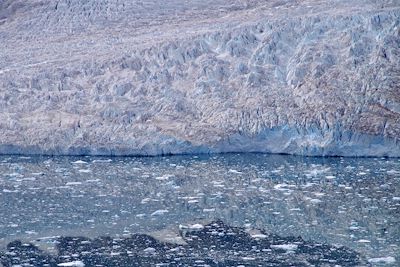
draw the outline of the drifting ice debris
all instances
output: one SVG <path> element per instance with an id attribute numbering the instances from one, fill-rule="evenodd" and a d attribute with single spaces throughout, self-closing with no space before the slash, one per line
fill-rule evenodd
<path id="1" fill-rule="evenodd" d="M 162 215 L 169 212 L 168 210 L 164 209 L 160 210 L 158 210 L 152 213 L 151 216 L 157 216 Z"/>
<path id="2" fill-rule="evenodd" d="M 373 263 L 382 263 L 391 264 L 396 262 L 396 259 L 394 257 L 390 256 L 387 257 L 373 258 L 368 259 L 368 262 Z"/>
<path id="3" fill-rule="evenodd" d="M 79 160 L 72 162 L 72 164 L 88 164 L 88 162 L 82 160 Z"/>
<path id="4" fill-rule="evenodd" d="M 83 267 L 86 265 L 81 261 L 71 261 L 73 262 L 69 262 L 61 263 L 57 264 L 57 266 L 66 267 Z"/>
<path id="5" fill-rule="evenodd" d="M 276 249 L 291 250 L 296 250 L 298 247 L 298 245 L 294 244 L 282 244 L 280 245 L 271 245 L 271 248 Z"/>

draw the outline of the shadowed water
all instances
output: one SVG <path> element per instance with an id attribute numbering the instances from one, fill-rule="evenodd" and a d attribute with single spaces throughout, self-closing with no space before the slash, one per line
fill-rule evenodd
<path id="1" fill-rule="evenodd" d="M 118 255 L 126 255 L 130 249 L 139 257 L 145 257 L 147 264 L 167 263 L 172 265 L 225 266 L 239 265 L 262 266 L 262 262 L 276 263 L 280 266 L 298 266 L 325 265 L 357 266 L 365 264 L 395 266 L 399 263 L 400 241 L 400 159 L 309 158 L 275 155 L 249 154 L 229 154 L 213 156 L 183 156 L 148 158 L 137 158 L 45 157 L 0 157 L 0 244 L 6 253 L 2 258 L 10 261 L 10 255 L 24 255 L 24 249 L 40 255 L 47 255 L 54 264 L 59 264 L 62 258 L 65 262 L 80 261 L 87 266 L 103 265 L 112 266 L 112 260 L 118 261 Z M 70 257 L 56 258 L 70 252 L 61 245 L 68 237 L 77 251 L 76 242 L 98 244 L 100 236 L 110 241 L 102 247 L 108 256 L 98 260 L 88 257 L 95 255 L 93 248 L 71 253 Z M 233 229 L 242 237 L 237 240 L 224 240 L 224 245 L 216 244 L 210 238 L 201 238 L 203 245 L 193 244 L 193 232 L 206 231 L 204 237 L 213 236 L 214 228 L 223 228 L 225 234 Z M 154 246 L 129 241 L 143 233 L 143 239 L 155 238 Z M 306 243 L 310 249 L 322 246 L 321 253 L 314 254 L 303 249 Z M 166 261 L 166 254 L 172 255 L 170 260 L 182 255 L 182 261 L 175 263 Z M 200 253 L 206 247 L 213 247 L 218 253 Z M 187 249 L 185 253 L 173 250 L 183 246 Z M 130 264 L 128 258 L 124 258 L 115 266 L 121 266 L 122 261 Z M 153 253 L 161 253 L 163 257 L 147 256 Z M 330 256 L 326 252 L 330 250 L 339 252 Z M 223 249 L 235 243 L 242 245 Z M 29 241 L 40 249 L 28 246 Z M 216 223 L 207 224 L 218 219 L 223 220 Z M 158 251 L 158 246 L 163 247 L 164 252 Z M 165 254 L 164 249 L 173 252 Z"/>

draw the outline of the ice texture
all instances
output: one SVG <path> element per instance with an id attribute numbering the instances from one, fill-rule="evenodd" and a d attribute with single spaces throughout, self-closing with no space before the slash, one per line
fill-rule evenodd
<path id="1" fill-rule="evenodd" d="M 231 152 L 260 152 L 331 156 L 400 156 L 400 3 L 394 0 L 308 1 L 260 0 L 141 0 L 57 0 L 2 0 L 0 4 L 0 154 L 122 155 L 146 155 Z"/>

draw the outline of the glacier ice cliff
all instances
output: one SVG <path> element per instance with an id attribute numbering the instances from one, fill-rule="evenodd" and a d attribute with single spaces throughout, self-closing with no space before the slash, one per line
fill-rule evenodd
<path id="1" fill-rule="evenodd" d="M 400 157 L 400 3 L 395 0 L 334 0 L 330 1 L 260 0 L 146 0 L 142 1 L 116 0 L 1 0 L 0 5 L 0 154 L 102 155 L 147 155 L 228 152 L 263 152 L 331 156 L 383 156 Z"/>

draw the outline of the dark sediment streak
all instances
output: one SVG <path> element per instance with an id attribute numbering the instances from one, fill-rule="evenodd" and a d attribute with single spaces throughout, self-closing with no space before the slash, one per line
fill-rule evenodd
<path id="1" fill-rule="evenodd" d="M 0 260 L 4 267 L 19 265 L 24 266 L 141 266 L 280 266 L 368 266 L 359 253 L 345 247 L 338 247 L 304 240 L 300 237 L 285 237 L 269 234 L 262 231 L 256 236 L 252 236 L 242 228 L 228 226 L 221 221 L 216 221 L 195 230 L 180 231 L 180 235 L 186 243 L 182 245 L 162 242 L 148 235 L 142 234 L 136 234 L 126 238 L 120 238 L 102 237 L 91 239 L 84 237 L 59 237 L 56 244 L 57 255 L 49 254 L 31 244 L 25 244 L 20 241 L 14 241 L 8 244 L 7 251 L 0 253 Z"/>

